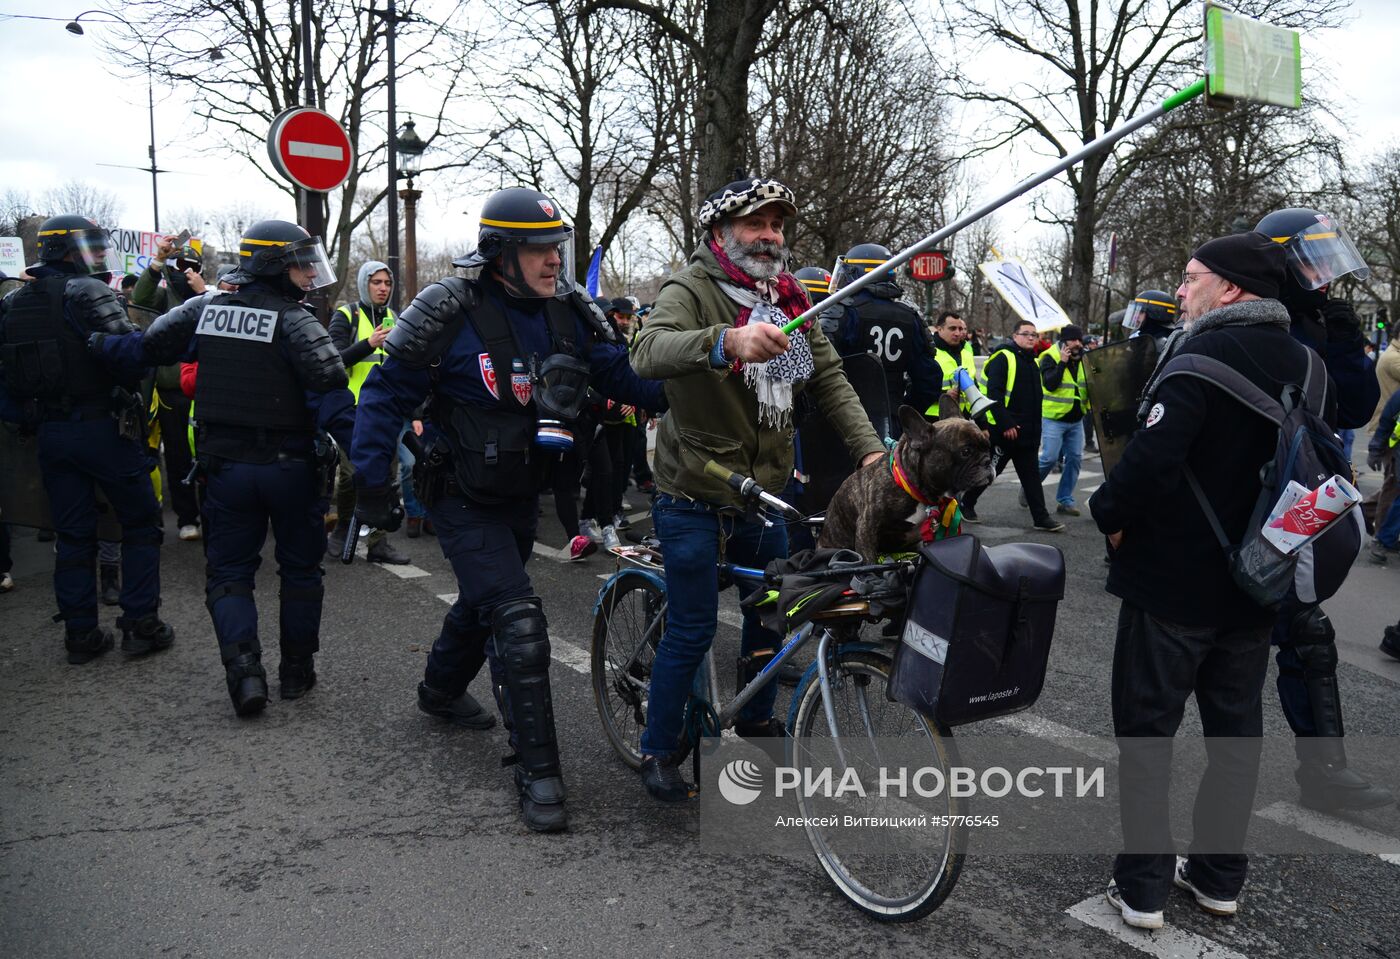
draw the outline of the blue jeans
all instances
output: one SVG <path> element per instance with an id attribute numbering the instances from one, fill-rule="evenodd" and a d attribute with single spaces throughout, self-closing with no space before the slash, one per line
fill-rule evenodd
<path id="1" fill-rule="evenodd" d="M 1400 497 L 1397 497 L 1391 504 L 1385 516 L 1379 519 L 1375 538 L 1388 548 L 1395 548 L 1400 547 Z M 1394 469 L 1400 474 L 1400 446 L 1390 453 L 1394 459 Z"/>
<path id="2" fill-rule="evenodd" d="M 1343 446 L 1343 454 L 1348 464 L 1352 461 L 1355 433 L 1355 429 L 1343 429 L 1338 431 L 1338 435 L 1342 442 Z"/>
<path id="3" fill-rule="evenodd" d="M 719 601 L 717 568 L 722 537 L 726 561 L 762 568 L 772 560 L 787 556 L 787 533 L 781 524 L 768 528 L 716 510 L 713 505 L 662 495 L 653 504 L 653 519 L 664 557 L 667 594 L 666 626 L 653 663 L 646 726 L 640 745 L 643 754 L 661 756 L 672 754 L 680 744 L 684 708 L 698 670 L 714 639 Z M 741 653 L 780 648 L 781 637 L 761 627 L 757 616 L 744 612 Z M 751 699 L 740 713 L 739 722 L 761 722 L 771 717 L 777 693 L 777 682 L 770 682 Z"/>
<path id="4" fill-rule="evenodd" d="M 406 515 L 410 518 L 422 518 L 426 516 L 426 510 L 416 496 L 413 484 L 412 471 L 416 461 L 415 457 L 402 440 L 401 434 L 398 450 L 398 458 L 400 470 L 400 485 Z M 412 428 L 410 423 L 405 429 L 404 434 Z"/>
<path id="5" fill-rule="evenodd" d="M 1059 483 L 1056 498 L 1059 505 L 1074 506 L 1073 494 L 1081 469 L 1085 434 L 1082 421 L 1068 422 L 1042 417 L 1042 441 L 1039 462 L 1039 474 L 1042 482 L 1049 474 L 1052 467 L 1059 461 L 1062 450 L 1065 462 Z"/>

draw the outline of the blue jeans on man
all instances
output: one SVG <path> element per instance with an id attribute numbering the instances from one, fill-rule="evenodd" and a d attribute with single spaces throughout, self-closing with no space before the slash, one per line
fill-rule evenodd
<path id="1" fill-rule="evenodd" d="M 653 506 L 654 525 L 664 554 L 667 606 L 665 630 L 652 666 L 647 722 L 640 744 L 644 755 L 669 756 L 680 746 L 684 708 L 699 668 L 713 642 L 716 629 L 719 595 L 717 569 L 722 538 L 726 561 L 763 569 L 771 560 L 787 556 L 787 536 L 783 525 L 764 526 L 718 510 L 714 505 L 661 494 Z M 760 626 L 757 616 L 745 610 L 740 653 L 779 648 L 782 637 Z M 742 723 L 759 723 L 771 717 L 778 684 L 769 682 L 743 707 L 737 720 Z"/>
<path id="2" fill-rule="evenodd" d="M 1085 434 L 1082 420 L 1070 422 L 1043 417 L 1039 465 L 1040 480 L 1044 481 L 1063 453 L 1064 465 L 1056 495 L 1057 503 L 1063 506 L 1074 506 L 1074 489 L 1081 470 Z"/>

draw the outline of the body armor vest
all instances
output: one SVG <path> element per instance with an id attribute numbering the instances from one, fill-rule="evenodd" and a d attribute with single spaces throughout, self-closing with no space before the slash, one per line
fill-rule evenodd
<path id="1" fill-rule="evenodd" d="M 87 352 L 85 341 L 66 319 L 64 308 L 65 292 L 70 276 L 53 276 L 34 281 L 9 297 L 0 352 L 7 388 L 18 398 L 40 400 L 57 411 L 71 410 L 74 405 L 106 400 L 117 383 L 97 359 Z"/>
<path id="2" fill-rule="evenodd" d="M 526 362 L 503 309 L 490 298 L 483 298 L 468 316 L 490 356 L 495 375 L 497 403 L 489 408 L 455 402 L 445 394 L 436 391 L 434 401 L 452 457 L 455 475 L 463 495 L 476 502 L 489 505 L 535 496 L 540 488 L 549 454 L 533 446 L 539 417 L 533 397 L 523 404 L 516 396 L 513 371 L 515 360 Z M 545 312 L 555 352 L 580 357 L 575 331 L 576 317 L 572 301 L 546 300 Z"/>
<path id="3" fill-rule="evenodd" d="M 206 305 L 196 325 L 196 339 L 199 362 L 195 400 L 199 423 L 207 427 L 232 426 L 279 432 L 309 434 L 314 429 L 302 386 L 291 363 L 282 352 L 280 326 L 283 315 L 291 308 L 302 309 L 285 298 L 241 291 L 217 296 Z"/>
<path id="4" fill-rule="evenodd" d="M 897 410 L 902 401 L 914 351 L 926 349 L 926 344 L 917 326 L 917 315 L 909 308 L 893 301 L 871 296 L 857 296 L 858 301 L 848 308 L 848 319 L 841 344 L 841 353 L 846 354 L 862 351 L 875 355 L 884 369 L 890 410 Z"/>

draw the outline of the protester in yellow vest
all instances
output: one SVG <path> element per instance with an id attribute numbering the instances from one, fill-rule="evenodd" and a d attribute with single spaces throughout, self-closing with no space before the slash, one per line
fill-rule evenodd
<path id="1" fill-rule="evenodd" d="M 394 278 L 386 263 L 371 260 L 360 266 L 357 277 L 358 299 L 341 306 L 329 322 L 329 333 L 345 364 L 349 377 L 349 388 L 358 402 L 361 388 L 371 369 L 386 358 L 383 344 L 396 318 L 388 305 L 394 286 Z M 337 524 L 328 538 L 328 553 L 334 556 L 341 554 L 355 505 L 355 487 L 347 450 L 341 450 L 336 485 L 336 501 Z M 368 538 L 368 560 L 400 565 L 409 563 L 409 557 L 395 549 L 382 530 L 375 530 Z"/>
<path id="2" fill-rule="evenodd" d="M 1063 454 L 1064 464 L 1057 491 L 1057 513 L 1074 516 L 1081 514 L 1074 500 L 1074 490 L 1081 470 L 1085 436 L 1083 420 L 1089 413 L 1089 400 L 1083 361 L 1083 331 L 1071 323 L 1060 330 L 1058 346 L 1041 353 L 1037 362 L 1043 385 L 1041 443 L 1039 473 L 1042 483 Z"/>
<path id="3" fill-rule="evenodd" d="M 975 381 L 977 372 L 967 326 L 959 314 L 945 309 L 941 314 L 934 328 L 932 342 L 934 357 L 941 373 L 941 391 L 959 399 L 960 406 L 964 413 L 970 412 L 970 402 L 956 390 L 954 378 L 958 368 L 965 369 Z M 937 401 L 926 410 L 926 416 L 937 416 Z"/>

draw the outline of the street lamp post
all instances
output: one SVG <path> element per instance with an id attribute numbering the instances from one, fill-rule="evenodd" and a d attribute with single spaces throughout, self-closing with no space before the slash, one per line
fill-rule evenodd
<path id="1" fill-rule="evenodd" d="M 419 289 L 416 252 L 416 203 L 422 194 L 413 187 L 413 178 L 421 171 L 421 158 L 428 144 L 417 135 L 411 117 L 396 135 L 393 152 L 399 157 L 399 171 L 407 180 L 407 187 L 397 193 L 404 202 L 405 225 L 404 275 L 400 278 L 405 291 L 405 301 L 411 302 Z"/>
<path id="2" fill-rule="evenodd" d="M 145 50 L 147 71 L 149 136 L 148 154 L 149 166 L 140 169 L 146 169 L 150 172 L 152 182 L 153 230 L 160 233 L 158 193 L 158 172 L 164 172 L 157 167 L 154 118 L 153 81 L 153 45 L 171 32 L 190 29 L 185 27 L 177 27 L 149 39 L 131 23 L 123 18 L 106 10 L 95 9 L 81 12 L 65 25 L 65 30 L 76 36 L 84 36 L 84 30 L 79 20 L 88 14 L 100 14 L 107 19 L 124 24 Z M 213 46 L 208 49 L 209 58 L 216 61 L 223 58 L 219 46 Z"/>

